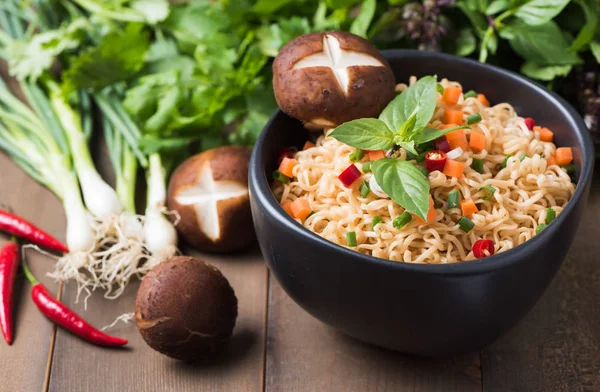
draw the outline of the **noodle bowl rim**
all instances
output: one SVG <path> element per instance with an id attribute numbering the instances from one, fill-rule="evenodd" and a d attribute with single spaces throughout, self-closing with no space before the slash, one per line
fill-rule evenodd
<path id="1" fill-rule="evenodd" d="M 572 212 L 575 207 L 588 192 L 591 182 L 594 165 L 594 151 L 592 139 L 582 118 L 571 105 L 558 95 L 539 84 L 511 71 L 472 60 L 441 53 L 423 52 L 399 49 L 381 51 L 388 61 L 405 55 L 438 61 L 456 62 L 466 67 L 481 68 L 498 76 L 510 79 L 512 83 L 518 83 L 537 92 L 545 98 L 544 106 L 559 110 L 561 116 L 565 118 L 569 129 L 579 145 L 571 146 L 578 149 L 581 145 L 581 169 L 574 193 L 562 212 L 548 228 L 524 243 L 513 248 L 486 258 L 443 264 L 423 264 L 400 262 L 366 255 L 325 239 L 292 219 L 280 206 L 273 194 L 265 170 L 267 164 L 261 155 L 262 148 L 268 135 L 273 133 L 272 124 L 280 116 L 287 116 L 279 109 L 273 114 L 264 128 L 253 150 L 249 174 L 249 185 L 252 197 L 260 208 L 293 233 L 313 241 L 322 246 L 331 247 L 342 255 L 353 261 L 374 263 L 386 267 L 402 269 L 417 273 L 440 275 L 452 274 L 457 276 L 492 271 L 517 262 L 535 253 L 536 249 L 547 243 Z M 257 231 L 257 237 L 261 234 Z"/>

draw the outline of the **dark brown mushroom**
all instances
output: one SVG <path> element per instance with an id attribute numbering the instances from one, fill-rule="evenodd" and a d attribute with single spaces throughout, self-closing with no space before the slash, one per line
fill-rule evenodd
<path id="1" fill-rule="evenodd" d="M 377 49 L 368 41 L 358 36 L 346 32 L 333 31 L 308 34 L 297 37 L 282 48 L 273 64 L 273 82 L 275 94 L 279 107 L 287 114 L 304 122 L 308 127 L 317 128 L 332 127 L 358 118 L 378 117 L 382 110 L 395 96 L 395 78 L 389 64 Z"/>

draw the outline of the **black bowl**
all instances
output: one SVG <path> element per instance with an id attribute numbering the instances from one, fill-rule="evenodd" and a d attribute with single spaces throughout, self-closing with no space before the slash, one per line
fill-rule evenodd
<path id="1" fill-rule="evenodd" d="M 384 51 L 398 81 L 407 81 L 411 75 L 421 76 L 433 74 L 461 82 L 465 89 L 483 93 L 493 102 L 510 102 L 520 115 L 527 116 L 552 129 L 558 146 L 571 146 L 574 150 L 577 184 L 575 194 L 565 209 L 549 227 L 520 247 L 483 259 L 443 265 L 417 265 L 390 261 L 363 255 L 323 239 L 292 220 L 278 204 L 269 187 L 276 157 L 282 148 L 292 145 L 301 147 L 307 138 L 307 133 L 299 122 L 280 112 L 275 114 L 265 128 L 254 150 L 250 166 L 250 189 L 254 224 L 262 252 L 271 271 L 291 298 L 314 317 L 360 340 L 403 352 L 427 356 L 442 356 L 478 350 L 496 340 L 518 322 L 537 302 L 555 275 L 570 246 L 585 208 L 594 164 L 593 145 L 587 129 L 580 116 L 561 98 L 544 88 L 514 73 L 470 60 L 442 54 L 402 50 Z"/>

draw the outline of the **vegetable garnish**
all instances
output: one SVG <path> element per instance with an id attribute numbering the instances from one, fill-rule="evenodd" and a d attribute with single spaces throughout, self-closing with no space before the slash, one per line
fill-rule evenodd
<path id="1" fill-rule="evenodd" d="M 447 158 L 453 160 L 454 160 L 460 157 L 464 152 L 464 150 L 460 147 L 458 147 L 452 150 L 447 153 Z"/>
<path id="2" fill-rule="evenodd" d="M 438 150 L 433 150 L 435 151 L 430 151 L 425 154 L 425 167 L 428 172 L 437 171 L 443 171 L 447 158 L 446 153 L 442 151 Z"/>
<path id="3" fill-rule="evenodd" d="M 357 149 L 349 155 L 349 157 L 350 161 L 356 163 L 361 161 L 365 155 L 365 153 L 363 150 Z"/>
<path id="4" fill-rule="evenodd" d="M 546 215 L 545 222 L 546 224 L 550 224 L 556 217 L 556 211 L 552 208 L 546 208 Z"/>
<path id="5" fill-rule="evenodd" d="M 470 115 L 466 117 L 467 123 L 468 125 L 472 125 L 482 121 L 482 119 L 481 114 L 477 113 Z"/>
<path id="6" fill-rule="evenodd" d="M 467 198 L 469 199 L 462 200 L 460 203 L 462 214 L 465 216 L 470 216 L 474 213 L 478 212 L 478 209 L 474 202 L 471 198 Z"/>
<path id="7" fill-rule="evenodd" d="M 479 152 L 485 149 L 486 145 L 486 140 L 485 135 L 481 132 L 480 132 L 475 131 L 471 133 L 469 143 L 469 147 L 475 152 Z"/>
<path id="8" fill-rule="evenodd" d="M 287 176 L 282 173 L 278 170 L 275 170 L 273 173 L 273 178 L 274 180 L 282 183 L 285 184 L 289 183 L 290 179 L 291 178 Z"/>
<path id="9" fill-rule="evenodd" d="M 350 247 L 356 247 L 357 245 L 356 232 L 352 231 L 350 231 L 346 233 L 346 235 L 347 245 Z"/>
<path id="10" fill-rule="evenodd" d="M 372 219 L 371 230 L 374 230 L 375 226 L 380 223 L 382 222 L 382 218 L 380 216 L 376 216 Z"/>
<path id="11" fill-rule="evenodd" d="M 386 157 L 385 151 L 383 150 L 376 150 L 374 151 L 368 151 L 368 153 L 367 154 L 370 161 L 375 161 Z"/>
<path id="12" fill-rule="evenodd" d="M 536 228 L 535 233 L 538 234 L 548 226 L 545 224 L 539 224 Z"/>
<path id="13" fill-rule="evenodd" d="M 363 173 L 367 173 L 371 172 L 371 169 L 372 161 L 368 161 L 363 163 L 361 168 Z"/>
<path id="14" fill-rule="evenodd" d="M 567 165 L 560 166 L 569 174 L 573 174 L 575 171 L 575 165 L 571 164 L 569 164 Z"/>
<path id="15" fill-rule="evenodd" d="M 292 158 L 284 157 L 279 167 L 279 172 L 280 172 L 284 175 L 290 178 L 294 177 L 293 172 L 294 167 L 298 165 L 298 161 L 297 160 Z"/>
<path id="16" fill-rule="evenodd" d="M 437 82 L 436 87 L 437 92 L 443 95 L 445 90 L 443 86 L 439 83 L 438 84 Z"/>
<path id="17" fill-rule="evenodd" d="M 571 147 L 561 147 L 557 148 L 554 155 L 556 164 L 561 165 L 566 165 L 571 163 L 573 159 L 573 155 Z"/>
<path id="18" fill-rule="evenodd" d="M 524 118 L 524 122 L 526 126 L 529 130 L 533 130 L 535 125 L 535 121 L 533 118 L 529 117 L 528 118 Z"/>
<path id="19" fill-rule="evenodd" d="M 448 209 L 454 209 L 459 207 L 460 195 L 459 191 L 457 190 L 453 190 L 448 193 Z"/>
<path id="20" fill-rule="evenodd" d="M 426 177 L 428 177 L 429 173 L 429 172 L 426 168 L 419 166 L 417 166 L 417 169 Z"/>
<path id="21" fill-rule="evenodd" d="M 539 132 L 540 140 L 544 142 L 553 142 L 553 132 L 547 128 L 535 127 L 534 130 L 537 128 L 539 128 Z"/>
<path id="22" fill-rule="evenodd" d="M 470 98 L 477 98 L 477 94 L 474 90 L 470 90 L 464 94 L 464 97 L 465 99 Z"/>
<path id="23" fill-rule="evenodd" d="M 486 195 L 481 198 L 484 200 L 490 200 L 494 195 L 497 189 L 490 185 L 486 185 L 482 187 L 481 186 L 480 191 L 485 191 L 486 193 Z"/>
<path id="24" fill-rule="evenodd" d="M 483 159 L 473 158 L 472 165 L 473 170 L 481 174 L 483 174 L 484 170 L 483 171 L 484 165 L 484 161 Z"/>
<path id="25" fill-rule="evenodd" d="M 465 232 L 466 233 L 470 232 L 474 227 L 475 225 L 470 219 L 464 216 L 458 220 L 458 224 L 461 230 Z"/>
<path id="26" fill-rule="evenodd" d="M 513 156 L 510 154 L 506 156 L 500 166 L 501 170 L 502 169 L 506 168 L 509 158 L 510 158 Z"/>
<path id="27" fill-rule="evenodd" d="M 443 171 L 444 174 L 451 177 L 461 178 L 463 175 L 464 170 L 465 166 L 465 163 L 452 160 L 447 160 Z"/>
<path id="28" fill-rule="evenodd" d="M 367 197 L 370 192 L 370 188 L 368 182 L 364 181 L 363 181 L 360 186 L 359 191 L 362 197 L 365 198 Z"/>
<path id="29" fill-rule="evenodd" d="M 394 219 L 392 223 L 394 228 L 399 229 L 400 229 L 410 222 L 412 220 L 412 216 L 409 212 L 405 211 L 400 215 L 396 218 Z"/>
<path id="30" fill-rule="evenodd" d="M 358 168 L 353 164 L 349 166 L 338 176 L 340 180 L 346 187 L 350 187 L 362 174 Z"/>
<path id="31" fill-rule="evenodd" d="M 473 253 L 476 258 L 483 258 L 494 255 L 495 250 L 494 245 L 492 240 L 477 240 L 474 244 L 472 248 Z"/>
<path id="32" fill-rule="evenodd" d="M 444 89 L 443 97 L 442 100 L 448 105 L 455 105 L 457 104 L 459 99 L 462 92 L 462 88 L 454 86 L 449 86 Z"/>
<path id="33" fill-rule="evenodd" d="M 441 137 L 435 141 L 435 148 L 446 153 L 450 151 L 451 149 L 450 145 L 446 137 L 447 136 L 443 136 Z"/>
<path id="34" fill-rule="evenodd" d="M 294 218 L 302 220 L 306 219 L 312 211 L 309 204 L 308 200 L 301 198 L 297 198 L 290 206 Z"/>
<path id="35" fill-rule="evenodd" d="M 527 155 L 522 155 L 522 157 L 521 155 L 519 159 L 521 163 L 522 162 L 527 158 L 528 158 Z"/>

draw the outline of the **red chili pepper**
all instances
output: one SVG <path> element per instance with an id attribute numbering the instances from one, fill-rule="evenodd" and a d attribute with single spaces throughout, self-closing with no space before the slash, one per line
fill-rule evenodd
<path id="1" fill-rule="evenodd" d="M 362 174 L 360 170 L 353 164 L 352 164 L 341 173 L 338 177 L 341 181 L 346 187 L 350 187 Z"/>
<path id="2" fill-rule="evenodd" d="M 449 152 L 451 149 L 450 145 L 446 137 L 444 135 L 436 140 L 434 144 L 436 149 L 445 152 Z"/>
<path id="3" fill-rule="evenodd" d="M 14 237 L 11 241 L 5 244 L 0 252 L 0 326 L 6 342 L 11 346 L 13 339 L 12 310 L 12 300 L 14 284 L 19 265 L 19 247 Z"/>
<path id="4" fill-rule="evenodd" d="M 492 256 L 495 252 L 494 245 L 492 240 L 479 240 L 477 241 L 476 241 L 472 248 L 473 253 L 476 258 L 484 258 L 488 256 Z M 485 251 L 487 251 L 487 255 Z"/>
<path id="5" fill-rule="evenodd" d="M 68 253 L 68 248 L 58 240 L 26 220 L 16 215 L 0 209 L 0 230 L 25 239 L 37 245 L 53 250 L 61 252 Z"/>
<path id="6" fill-rule="evenodd" d="M 95 328 L 85 321 L 77 314 L 62 303 L 54 298 L 45 286 L 38 282 L 32 274 L 25 263 L 22 262 L 24 272 L 28 279 L 33 285 L 31 294 L 33 301 L 41 312 L 43 314 L 54 323 L 89 342 L 98 345 L 108 347 L 119 347 L 128 344 L 127 340 L 121 338 L 110 336 Z"/>
<path id="7" fill-rule="evenodd" d="M 447 160 L 447 156 L 446 153 L 440 150 L 433 150 L 435 151 L 430 151 L 426 153 L 425 158 L 425 167 L 427 171 L 432 172 L 437 170 L 439 171 L 443 171 L 445 164 Z"/>
<path id="8" fill-rule="evenodd" d="M 535 120 L 532 118 L 524 118 L 524 122 L 525 124 L 529 130 L 533 130 L 533 129 L 535 125 Z"/>

